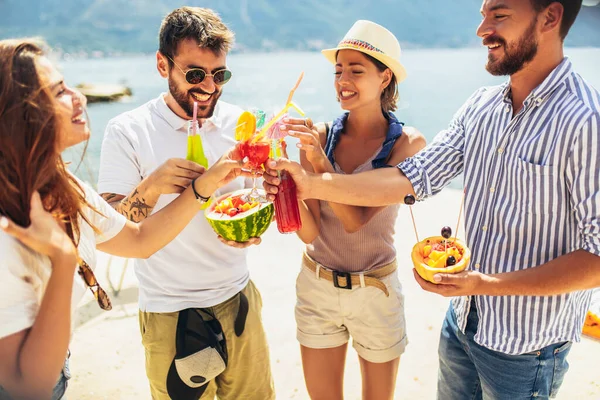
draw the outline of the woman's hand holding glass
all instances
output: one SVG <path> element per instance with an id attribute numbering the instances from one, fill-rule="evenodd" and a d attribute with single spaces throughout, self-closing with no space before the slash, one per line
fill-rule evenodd
<path id="1" fill-rule="evenodd" d="M 327 170 L 326 166 L 328 162 L 327 157 L 321 144 L 320 136 L 318 131 L 309 118 L 305 119 L 299 118 L 286 118 L 282 121 L 285 123 L 280 129 L 287 131 L 289 135 L 300 140 L 297 146 L 301 151 L 304 151 L 307 160 L 312 165 L 315 171 L 320 172 Z"/>

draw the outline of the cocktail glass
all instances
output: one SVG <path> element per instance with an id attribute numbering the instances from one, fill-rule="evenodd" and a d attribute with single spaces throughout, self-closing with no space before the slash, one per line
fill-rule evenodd
<path id="1" fill-rule="evenodd" d="M 269 141 L 263 140 L 254 141 L 253 138 L 249 140 L 243 141 L 238 143 L 238 148 L 243 159 L 247 159 L 247 165 L 251 168 L 250 171 L 253 177 L 253 184 L 251 192 L 248 193 L 246 201 L 251 200 L 249 201 L 267 202 L 266 198 L 259 193 L 256 186 L 256 181 L 257 177 L 262 171 L 263 165 L 269 157 L 271 146 Z"/>

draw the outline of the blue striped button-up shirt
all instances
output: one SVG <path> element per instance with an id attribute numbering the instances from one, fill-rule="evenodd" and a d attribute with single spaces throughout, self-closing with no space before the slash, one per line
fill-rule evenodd
<path id="1" fill-rule="evenodd" d="M 567 58 L 527 97 L 522 108 L 514 117 L 509 83 L 494 87 L 481 88 L 473 94 L 457 113 L 447 130 L 441 132 L 427 148 L 398 166 L 412 182 L 418 198 L 422 199 L 437 193 L 459 174 L 464 172 L 466 241 L 472 252 L 470 267 L 486 274 L 506 273 L 539 266 L 565 254 L 582 249 L 600 257 L 600 94 L 573 71 L 571 62 Z M 545 297 L 523 296 L 475 296 L 480 320 L 475 341 L 490 349 L 509 354 L 522 354 L 562 341 L 579 341 L 584 320 L 591 298 L 591 291 L 581 291 Z M 457 297 L 452 300 L 460 328 L 464 332 L 470 305 L 470 297 Z"/>

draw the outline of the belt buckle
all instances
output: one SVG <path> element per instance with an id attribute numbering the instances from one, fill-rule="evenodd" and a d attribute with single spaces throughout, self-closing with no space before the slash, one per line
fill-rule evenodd
<path id="1" fill-rule="evenodd" d="M 351 274 L 348 272 L 343 272 L 333 271 L 333 282 L 335 287 L 337 288 L 351 290 L 352 288 Z M 340 285 L 339 280 L 338 282 L 339 277 L 342 277 L 346 279 L 346 283 L 344 286 Z"/>

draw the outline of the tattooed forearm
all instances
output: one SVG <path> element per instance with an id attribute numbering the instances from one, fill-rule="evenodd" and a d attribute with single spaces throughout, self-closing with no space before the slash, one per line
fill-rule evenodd
<path id="1" fill-rule="evenodd" d="M 133 222 L 139 222 L 148 217 L 156 204 L 158 198 L 145 190 L 144 190 L 143 183 L 130 194 L 131 195 L 125 196 L 112 193 L 104 193 L 100 195 L 118 212 L 123 215 L 129 220 Z"/>
<path id="2" fill-rule="evenodd" d="M 114 202 L 116 197 L 119 197 L 119 195 L 112 193 L 105 193 L 101 195 L 104 200 L 110 204 L 110 203 Z"/>

